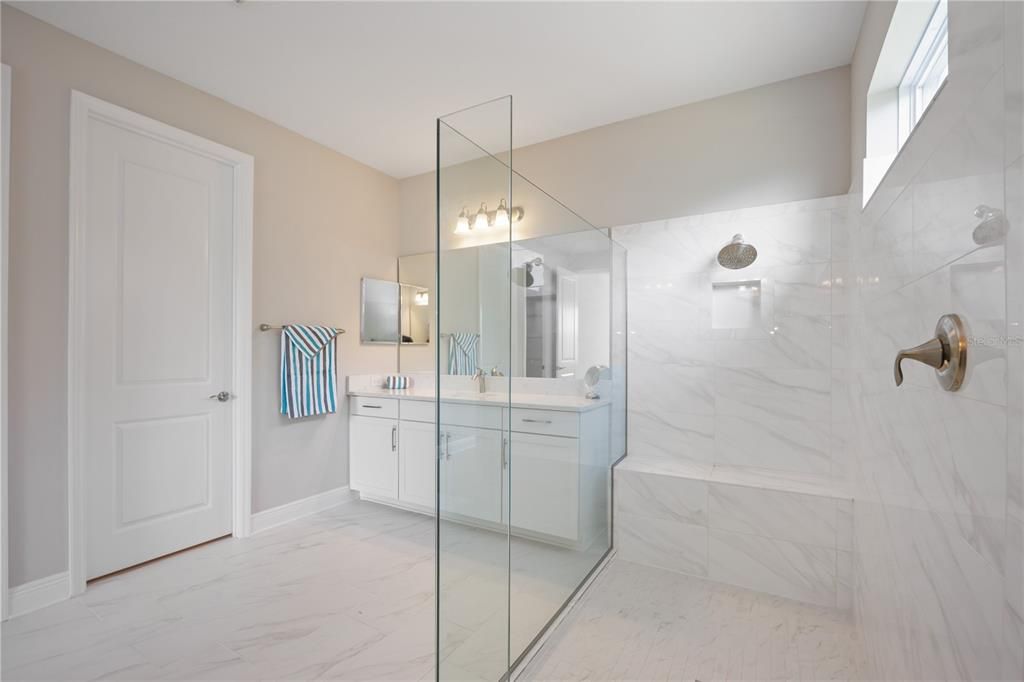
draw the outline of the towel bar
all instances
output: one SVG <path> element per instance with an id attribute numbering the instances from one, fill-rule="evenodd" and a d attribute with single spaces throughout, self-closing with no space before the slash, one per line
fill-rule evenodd
<path id="1" fill-rule="evenodd" d="M 264 323 L 259 324 L 259 331 L 264 331 L 277 330 L 282 329 L 282 326 L 277 326 Z M 340 335 L 346 333 L 344 329 L 337 327 L 335 327 L 336 332 Z"/>

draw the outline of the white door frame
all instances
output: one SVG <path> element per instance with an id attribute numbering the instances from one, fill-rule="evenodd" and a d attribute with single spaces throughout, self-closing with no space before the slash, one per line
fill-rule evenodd
<path id="1" fill-rule="evenodd" d="M 8 329 L 8 304 L 9 226 L 11 75 L 11 68 L 3 63 L 0 67 L 0 89 L 2 93 L 2 140 L 0 144 L 2 148 L 2 229 L 0 233 L 0 619 L 7 619 L 9 606 L 8 577 L 9 554 L 8 547 L 8 463 L 7 459 L 8 427 L 7 392 L 8 368 L 7 351 Z"/>
<path id="2" fill-rule="evenodd" d="M 85 492 L 83 475 L 84 387 L 83 367 L 86 360 L 83 352 L 85 312 L 84 307 L 85 264 L 83 248 L 88 160 L 88 121 L 94 119 L 197 153 L 233 166 L 234 172 L 233 250 L 234 254 L 232 311 L 233 363 L 231 389 L 236 396 L 232 403 L 233 450 L 232 531 L 235 537 L 245 537 L 251 533 L 251 409 L 252 279 L 254 160 L 251 156 L 74 90 L 71 94 L 69 212 L 68 421 L 68 565 L 69 589 L 72 596 L 86 591 L 86 569 Z"/>

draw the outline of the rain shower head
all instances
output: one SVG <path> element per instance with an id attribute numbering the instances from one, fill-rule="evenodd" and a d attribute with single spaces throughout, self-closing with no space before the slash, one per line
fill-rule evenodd
<path id="1" fill-rule="evenodd" d="M 744 268 L 753 263 L 757 256 L 757 251 L 755 247 L 748 243 L 744 242 L 741 234 L 736 234 L 730 243 L 723 247 L 719 252 L 717 258 L 720 265 L 726 268 L 735 270 Z"/>

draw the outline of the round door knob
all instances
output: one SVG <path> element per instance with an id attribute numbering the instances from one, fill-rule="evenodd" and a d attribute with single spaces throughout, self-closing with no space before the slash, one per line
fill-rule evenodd
<path id="1" fill-rule="evenodd" d="M 226 402 L 232 398 L 232 395 L 227 391 L 221 391 L 221 392 L 209 396 L 210 399 L 215 399 L 221 402 Z"/>

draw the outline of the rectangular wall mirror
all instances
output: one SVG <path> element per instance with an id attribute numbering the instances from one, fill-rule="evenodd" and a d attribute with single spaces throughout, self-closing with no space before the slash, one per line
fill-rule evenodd
<path id="1" fill-rule="evenodd" d="M 360 333 L 360 341 L 365 344 L 398 344 L 400 327 L 399 321 L 400 301 L 399 283 L 393 281 L 381 280 L 363 277 L 362 282 Z"/>

